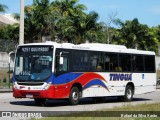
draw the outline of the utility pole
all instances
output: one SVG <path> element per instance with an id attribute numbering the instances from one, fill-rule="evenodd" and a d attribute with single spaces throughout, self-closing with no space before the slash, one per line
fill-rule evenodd
<path id="1" fill-rule="evenodd" d="M 19 44 L 24 44 L 24 0 L 20 0 L 20 25 L 19 38 Z"/>

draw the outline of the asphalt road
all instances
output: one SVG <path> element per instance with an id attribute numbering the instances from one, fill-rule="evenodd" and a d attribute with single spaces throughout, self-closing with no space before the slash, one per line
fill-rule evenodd
<path id="1" fill-rule="evenodd" d="M 117 98 L 115 97 L 106 97 L 106 100 L 102 103 L 95 103 L 93 99 L 89 98 L 85 98 L 81 100 L 79 105 L 73 106 L 69 105 L 66 101 L 60 100 L 48 100 L 47 103 L 48 106 L 47 107 L 37 106 L 34 101 L 33 99 L 27 99 L 29 98 L 21 99 L 15 99 L 12 95 L 12 93 L 0 93 L 0 111 L 90 111 L 102 109 L 115 107 L 116 106 L 121 106 L 129 104 L 133 105 L 145 103 L 149 103 L 160 102 L 160 89 L 158 89 L 154 92 L 145 94 L 138 95 L 134 95 L 134 98 L 132 102 L 119 102 Z"/>

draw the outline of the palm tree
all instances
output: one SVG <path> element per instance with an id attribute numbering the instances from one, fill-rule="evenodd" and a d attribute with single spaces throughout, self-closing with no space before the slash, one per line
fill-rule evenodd
<path id="1" fill-rule="evenodd" d="M 41 40 L 42 36 L 48 35 L 52 36 L 52 38 L 56 37 L 57 38 L 58 36 L 58 40 L 71 42 L 74 43 L 82 43 L 86 41 L 87 40 L 92 41 L 90 42 L 96 41 L 98 28 L 100 30 L 100 26 L 97 22 L 98 18 L 98 14 L 95 12 L 91 12 L 87 14 L 83 11 L 87 8 L 82 4 L 78 4 L 78 0 L 56 0 L 51 3 L 47 0 L 34 0 L 33 4 L 30 6 L 25 7 L 25 35 L 27 40 L 28 38 L 30 42 L 33 42 L 33 39 L 37 39 Z"/>
<path id="2" fill-rule="evenodd" d="M 96 30 L 98 30 L 98 26 L 97 21 L 99 16 L 98 15 L 96 12 L 91 12 L 88 14 L 87 14 L 83 11 L 87 9 L 86 6 L 82 5 L 83 4 L 78 4 L 78 0 L 54 0 L 56 1 L 52 3 L 53 8 L 57 17 L 56 22 L 56 27 L 59 32 L 58 35 L 61 38 L 59 39 L 64 39 L 68 41 L 68 42 L 79 43 L 83 43 L 87 40 L 91 42 L 95 39 L 97 35 Z"/>
<path id="3" fill-rule="evenodd" d="M 8 9 L 9 8 L 5 5 L 1 4 L 0 5 L 0 12 L 5 12 L 7 8 Z"/>
<path id="4" fill-rule="evenodd" d="M 53 7 L 54 11 L 55 12 L 61 16 L 69 16 L 71 17 L 76 15 L 76 16 L 84 10 L 88 9 L 86 8 L 87 7 L 82 4 L 78 4 L 78 0 L 56 0 L 52 2 L 51 5 Z"/>
<path id="5" fill-rule="evenodd" d="M 114 37 L 114 43 L 115 41 L 119 44 L 122 44 L 127 46 L 129 48 L 136 48 L 144 50 L 152 50 L 156 51 L 158 44 L 158 39 L 154 36 L 156 36 L 156 32 L 148 27 L 147 25 L 140 24 L 137 18 L 136 18 L 131 21 L 128 20 L 124 23 L 120 22 L 121 28 L 122 29 L 117 29 L 117 30 Z"/>
<path id="6" fill-rule="evenodd" d="M 28 39 L 29 42 L 33 42 L 33 40 L 42 40 L 42 36 L 45 36 L 50 35 L 52 27 L 51 13 L 50 4 L 49 0 L 34 0 L 32 5 L 30 6 L 26 6 L 25 9 L 25 38 Z"/>
<path id="7" fill-rule="evenodd" d="M 96 12 L 91 12 L 88 14 L 84 14 L 80 16 L 77 16 L 74 20 L 74 25 L 76 29 L 75 35 L 76 33 L 77 37 L 77 43 L 82 43 L 86 42 L 86 40 L 90 42 L 93 42 L 97 35 L 97 31 L 100 27 L 100 26 L 97 22 L 99 16 L 98 15 Z"/>
<path id="8" fill-rule="evenodd" d="M 86 15 L 83 11 L 87 9 L 83 4 L 78 4 L 78 0 L 55 0 L 55 1 L 51 3 L 52 8 L 55 18 L 55 27 L 56 31 L 59 31 L 55 34 L 61 39 L 69 42 L 75 42 L 76 36 L 75 32 L 77 31 L 77 27 L 75 25 L 75 19 L 81 16 Z"/>

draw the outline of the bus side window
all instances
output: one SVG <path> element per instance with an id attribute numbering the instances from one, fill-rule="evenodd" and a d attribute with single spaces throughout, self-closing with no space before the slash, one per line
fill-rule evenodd
<path id="1" fill-rule="evenodd" d="M 132 55 L 132 63 L 133 71 L 136 72 L 144 71 L 144 65 L 143 56 L 141 55 Z M 140 65 L 140 63 L 141 63 L 141 64 Z"/>
<path id="2" fill-rule="evenodd" d="M 116 71 L 116 69 L 118 66 L 118 55 L 113 53 L 105 53 L 104 62 L 105 60 L 105 70 L 108 71 Z"/>
<path id="3" fill-rule="evenodd" d="M 144 56 L 145 64 L 145 71 L 148 72 L 155 72 L 155 56 L 149 55 L 148 56 Z"/>
<path id="4" fill-rule="evenodd" d="M 55 65 L 56 69 L 57 72 L 68 71 L 68 57 L 67 56 L 63 56 L 63 64 L 61 64 L 59 63 L 60 57 L 61 56 L 56 56 L 56 67 Z"/>
<path id="5" fill-rule="evenodd" d="M 119 71 L 123 71 L 122 70 L 127 72 L 131 71 L 131 62 L 132 64 L 131 58 L 132 60 L 131 55 L 127 54 L 119 54 L 119 69 L 118 67 Z"/>
<path id="6" fill-rule="evenodd" d="M 90 52 L 90 70 L 93 71 L 103 71 L 104 67 L 103 54 L 102 52 Z"/>
<path id="7" fill-rule="evenodd" d="M 89 61 L 88 56 L 88 52 L 86 51 L 82 51 L 76 50 L 74 51 L 73 51 L 72 66 L 74 71 L 88 71 L 88 63 Z"/>

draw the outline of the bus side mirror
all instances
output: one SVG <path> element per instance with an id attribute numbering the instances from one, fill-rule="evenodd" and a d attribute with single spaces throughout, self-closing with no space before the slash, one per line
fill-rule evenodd
<path id="1" fill-rule="evenodd" d="M 60 56 L 59 63 L 61 65 L 63 65 L 63 57 L 61 56 L 62 52 L 60 52 Z"/>
<path id="2" fill-rule="evenodd" d="M 62 65 L 63 65 L 63 57 L 60 57 L 59 64 Z"/>

